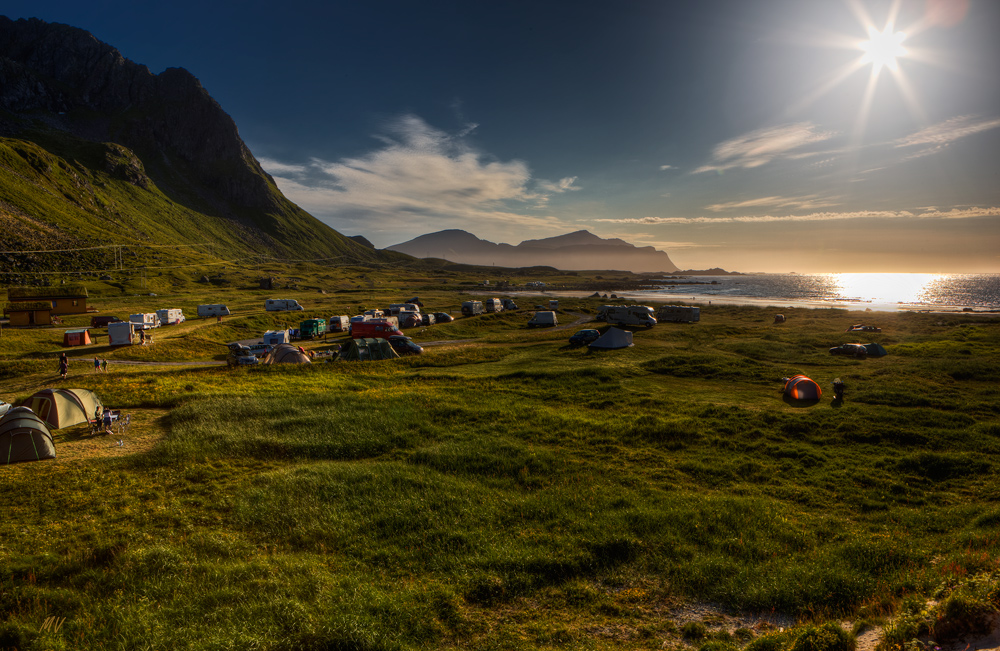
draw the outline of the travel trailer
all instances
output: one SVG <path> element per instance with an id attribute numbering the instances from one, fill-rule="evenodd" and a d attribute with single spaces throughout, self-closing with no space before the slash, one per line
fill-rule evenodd
<path id="1" fill-rule="evenodd" d="M 197 311 L 198 316 L 202 318 L 224 316 L 230 315 L 230 312 L 227 306 L 222 304 L 205 304 L 198 306 Z"/>
<path id="2" fill-rule="evenodd" d="M 161 309 L 156 311 L 156 314 L 159 320 L 160 325 L 175 325 L 183 322 L 186 320 L 181 309 Z"/>
<path id="3" fill-rule="evenodd" d="M 692 323 L 700 321 L 700 307 L 695 307 L 665 305 L 660 307 L 655 315 L 658 322 L 684 322 Z"/>
<path id="4" fill-rule="evenodd" d="M 294 299 L 267 299 L 265 302 L 265 309 L 268 311 L 302 311 L 305 309 Z"/>
<path id="5" fill-rule="evenodd" d="M 350 325 L 350 321 L 348 315 L 341 315 L 337 316 L 331 316 L 328 321 L 328 327 L 330 332 L 340 332 L 347 331 Z"/>
<path id="6" fill-rule="evenodd" d="M 129 316 L 129 321 L 134 325 L 135 329 L 145 330 L 159 327 L 160 323 L 160 319 L 156 313 L 140 313 L 138 314 L 133 314 Z"/>
<path id="7" fill-rule="evenodd" d="M 653 310 L 649 306 L 634 305 L 630 306 L 612 306 L 606 313 L 604 321 L 612 325 L 625 325 L 651 327 L 657 323 Z"/>
<path id="8" fill-rule="evenodd" d="M 118 322 L 108 324 L 109 345 L 113 346 L 124 345 L 133 345 L 133 340 L 135 327 L 132 322 Z"/>
<path id="9" fill-rule="evenodd" d="M 502 301 L 498 298 L 491 298 L 483 302 L 483 305 L 486 312 L 494 313 L 503 311 L 504 307 Z"/>
<path id="10" fill-rule="evenodd" d="M 461 310 L 464 316 L 470 316 L 482 314 L 484 311 L 484 307 L 482 301 L 467 301 L 463 302 Z"/>

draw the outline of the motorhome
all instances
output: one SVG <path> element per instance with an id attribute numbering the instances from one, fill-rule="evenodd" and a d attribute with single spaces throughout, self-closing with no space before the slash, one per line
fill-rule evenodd
<path id="1" fill-rule="evenodd" d="M 554 326 L 558 324 L 557 316 L 554 311 L 539 311 L 529 320 L 527 324 L 529 328 L 547 326 Z"/>
<path id="2" fill-rule="evenodd" d="M 203 318 L 225 316 L 230 315 L 230 311 L 226 305 L 222 304 L 204 304 L 197 307 L 197 315 Z"/>
<path id="3" fill-rule="evenodd" d="M 290 339 L 288 330 L 284 330 L 272 331 L 270 330 L 265 332 L 262 338 L 262 342 L 263 344 L 275 346 L 282 343 L 289 343 Z"/>
<path id="4" fill-rule="evenodd" d="M 656 314 L 656 318 L 658 322 L 685 322 L 692 323 L 700 321 L 700 307 L 665 305 L 659 308 Z"/>
<path id="5" fill-rule="evenodd" d="M 265 302 L 265 309 L 268 311 L 302 311 L 305 309 L 294 299 L 267 299 Z"/>
<path id="6" fill-rule="evenodd" d="M 418 305 L 409 303 L 398 303 L 389 305 L 385 311 L 386 315 L 397 316 L 402 312 L 420 312 L 420 308 Z"/>
<path id="7" fill-rule="evenodd" d="M 327 329 L 327 324 L 325 319 L 308 319 L 300 323 L 300 338 L 305 339 L 310 339 L 318 337 L 325 334 Z"/>
<path id="8" fill-rule="evenodd" d="M 353 323 L 351 327 L 351 335 L 353 339 L 364 338 L 386 338 L 390 336 L 404 334 L 393 324 L 388 322 L 371 320 L 367 321 Z"/>
<path id="9" fill-rule="evenodd" d="M 183 322 L 186 320 L 181 309 L 161 309 L 156 311 L 156 314 L 159 320 L 160 325 L 175 325 Z"/>
<path id="10" fill-rule="evenodd" d="M 467 301 L 463 302 L 461 310 L 464 316 L 472 316 L 482 314 L 484 311 L 483 303 L 480 301 Z"/>
<path id="11" fill-rule="evenodd" d="M 129 316 L 129 321 L 134 325 L 135 329 L 146 330 L 160 326 L 160 319 L 156 313 L 138 313 Z"/>
<path id="12" fill-rule="evenodd" d="M 114 323 L 108 323 L 108 329 L 109 345 L 113 346 L 126 345 L 133 345 L 135 327 L 132 322 L 121 321 Z"/>
<path id="13" fill-rule="evenodd" d="M 652 307 L 637 305 L 630 306 L 612 306 L 606 313 L 605 320 L 608 324 L 615 325 L 626 325 L 651 327 L 657 323 Z"/>
<path id="14" fill-rule="evenodd" d="M 370 318 L 381 318 L 385 316 L 385 311 L 378 309 L 370 309 L 364 311 L 364 315 Z"/>
<path id="15" fill-rule="evenodd" d="M 350 318 L 346 315 L 340 315 L 338 316 L 331 316 L 328 321 L 328 327 L 330 332 L 341 332 L 349 330 Z"/>
<path id="16" fill-rule="evenodd" d="M 506 310 L 516 310 L 519 308 L 516 304 L 512 299 L 508 298 L 502 299 L 503 308 Z"/>
<path id="17" fill-rule="evenodd" d="M 549 300 L 549 308 L 552 310 L 557 310 L 559 306 L 559 302 L 558 299 L 553 299 Z"/>
<path id="18" fill-rule="evenodd" d="M 494 313 L 503 311 L 504 307 L 502 301 L 498 298 L 491 298 L 483 302 L 484 308 L 486 312 L 490 312 Z"/>

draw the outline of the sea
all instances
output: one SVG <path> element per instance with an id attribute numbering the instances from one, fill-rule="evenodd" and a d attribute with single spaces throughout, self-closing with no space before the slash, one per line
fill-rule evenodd
<path id="1" fill-rule="evenodd" d="M 827 308 L 834 307 L 856 310 L 891 311 L 949 311 L 1000 312 L 1000 274 L 864 273 L 817 274 L 756 274 L 717 276 L 692 276 L 664 278 L 661 287 L 649 290 L 618 292 L 618 297 L 641 302 L 669 303 L 674 301 L 704 305 L 708 303 Z"/>

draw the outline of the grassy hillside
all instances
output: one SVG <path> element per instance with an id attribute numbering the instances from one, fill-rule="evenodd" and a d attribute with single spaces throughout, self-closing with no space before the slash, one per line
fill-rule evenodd
<path id="1" fill-rule="evenodd" d="M 131 413 L 135 425 L 126 435 L 92 438 L 79 427 L 56 431 L 57 460 L 0 468 L 0 603 L 8 618 L 0 627 L 0 646 L 26 648 L 272 648 L 276 649 L 543 648 L 727 648 L 755 644 L 758 651 L 815 648 L 800 640 L 821 634 L 794 623 L 844 618 L 874 624 L 897 612 L 936 621 L 922 609 L 930 595 L 967 615 L 999 606 L 996 577 L 1000 535 L 999 321 L 976 315 L 878 314 L 783 308 L 789 322 L 776 326 L 766 308 L 705 307 L 699 324 L 666 324 L 636 332 L 634 348 L 598 353 L 565 344 L 574 330 L 527 330 L 529 310 L 470 318 L 411 332 L 418 341 L 452 341 L 400 361 L 234 369 L 223 366 L 133 365 L 128 360 L 220 361 L 220 343 L 314 315 L 353 313 L 357 307 L 386 304 L 417 287 L 429 310 L 457 311 L 465 294 L 424 285 L 437 278 L 356 270 L 335 277 L 308 276 L 301 285 L 331 287 L 327 295 L 304 289 L 281 292 L 308 307 L 303 315 L 265 314 L 261 290 L 230 291 L 234 316 L 158 329 L 152 346 L 110 350 L 102 343 L 75 351 L 67 386 L 94 389 L 107 405 Z M 8 402 L 57 383 L 58 330 L 5 330 L 0 337 L 0 375 Z M 876 318 L 890 356 L 862 361 L 830 356 L 826 348 L 843 342 L 845 325 Z M 846 401 L 796 405 L 781 399 L 779 378 L 805 372 L 828 390 L 835 376 L 848 385 Z M 104 314 L 153 309 L 164 297 L 94 297 Z M 587 322 L 600 299 L 561 300 L 560 323 Z M 708 604 L 759 613 L 739 629 Z M 210 287 L 168 297 L 186 310 L 209 296 Z M 760 612 L 788 616 L 791 627 L 779 633 Z M 887 635 L 886 649 L 921 627 L 914 624 Z M 108 375 L 91 372 L 94 355 L 113 360 Z M 40 630 L 47 617 L 65 618 L 59 631 Z M 323 350 L 340 337 L 305 344 Z"/>
<path id="2" fill-rule="evenodd" d="M 137 256 L 142 247 L 155 247 L 177 265 L 223 258 L 327 258 L 340 263 L 403 260 L 402 254 L 386 254 L 364 247 L 334 231 L 286 200 L 269 180 L 274 208 L 267 212 L 214 205 L 174 162 L 157 161 L 150 171 L 133 151 L 113 143 L 93 143 L 59 132 L 36 132 L 17 138 L 0 138 L 0 248 L 9 251 L 83 248 L 107 244 L 128 245 L 127 255 Z M 106 267 L 107 251 L 79 251 L 56 255 L 23 254 L 0 266 L 4 271 L 68 271 Z"/>

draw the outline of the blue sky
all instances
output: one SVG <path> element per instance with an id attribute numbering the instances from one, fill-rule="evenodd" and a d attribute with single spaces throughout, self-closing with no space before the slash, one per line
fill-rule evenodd
<path id="1" fill-rule="evenodd" d="M 32 17 L 82 27 L 156 73 L 173 66 L 189 69 L 236 122 L 244 140 L 290 199 L 346 235 L 363 234 L 380 247 L 446 228 L 462 228 L 491 241 L 514 243 L 580 229 L 666 250 L 681 268 L 721 267 L 745 271 L 1000 271 L 1000 4 L 991 0 L 801 0 L 564 2 L 203 2 L 141 3 L 7 0 L 2 11 L 11 18 Z M 864 60 L 869 25 L 881 32 L 892 19 L 898 56 Z"/>

